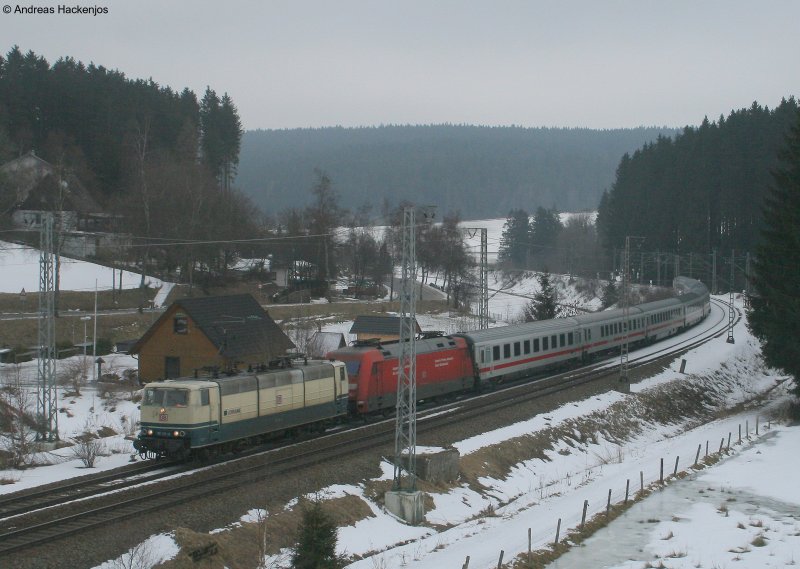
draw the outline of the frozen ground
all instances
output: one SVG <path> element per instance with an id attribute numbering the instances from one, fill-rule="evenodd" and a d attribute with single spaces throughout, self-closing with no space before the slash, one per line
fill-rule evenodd
<path id="1" fill-rule="evenodd" d="M 30 310 L 36 310 L 36 294 L 39 289 L 39 250 L 17 244 L 0 241 L 0 272 L 3 276 L 0 280 L 0 293 L 20 293 L 23 289 L 30 294 Z M 60 291 L 94 291 L 96 286 L 99 291 L 112 289 L 114 272 L 111 268 L 84 261 L 62 257 L 60 265 Z M 140 287 L 141 274 L 122 270 L 122 287 L 127 289 Z M 166 284 L 153 277 L 145 277 L 145 282 L 154 289 Z M 116 278 L 118 284 L 120 277 L 117 271 Z"/>
<path id="2" fill-rule="evenodd" d="M 407 527 L 365 496 L 365 485 L 329 487 L 322 492 L 332 498 L 348 494 L 362 498 L 373 515 L 339 531 L 339 551 L 363 558 L 348 566 L 355 569 L 406 567 L 426 568 L 461 567 L 469 555 L 471 568 L 495 568 L 501 549 L 507 562 L 526 551 L 530 527 L 533 549 L 547 549 L 554 538 L 558 519 L 562 519 L 561 538 L 578 526 L 584 501 L 589 501 L 588 518 L 604 513 L 609 490 L 614 504 L 623 501 L 627 481 L 631 480 L 631 493 L 638 489 L 640 472 L 646 486 L 657 486 L 661 459 L 669 475 L 677 458 L 688 476 L 651 495 L 551 566 L 558 569 L 599 568 L 637 569 L 650 567 L 719 569 L 793 566 L 800 550 L 800 495 L 791 475 L 800 465 L 796 449 L 800 441 L 800 428 L 767 423 L 768 408 L 786 402 L 791 382 L 761 364 L 758 345 L 741 323 L 735 329 L 737 344 L 728 345 L 722 337 L 685 355 L 695 374 L 682 376 L 676 371 L 680 362 L 634 387 L 634 393 L 648 393 L 682 382 L 692 382 L 716 392 L 728 408 L 763 395 L 766 402 L 704 425 L 680 421 L 664 425 L 653 421 L 623 443 L 602 431 L 595 439 L 578 444 L 579 432 L 549 450 L 545 459 L 523 460 L 504 477 L 481 477 L 482 489 L 463 484 L 432 496 L 435 506 L 426 513 L 426 526 Z M 551 413 L 454 443 L 464 457 L 551 429 L 567 428 L 582 417 L 603 415 L 625 406 L 629 396 L 613 392 L 565 405 Z M 705 468 L 691 466 L 699 448 L 712 454 L 732 435 L 730 455 L 725 455 L 718 465 Z M 175 547 L 167 535 L 161 535 L 155 552 L 160 559 L 174 555 Z M 266 561 L 277 566 L 287 566 L 287 552 Z M 384 479 L 391 478 L 391 466 L 383 464 Z M 743 443 L 738 443 L 738 427 L 745 429 Z M 252 511 L 240 523 L 253 523 Z M 754 434 L 757 416 L 760 423 L 760 435 Z"/>

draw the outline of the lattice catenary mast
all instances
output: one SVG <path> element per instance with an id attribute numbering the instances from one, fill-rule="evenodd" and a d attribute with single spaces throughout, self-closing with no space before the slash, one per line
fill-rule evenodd
<path id="1" fill-rule="evenodd" d="M 415 338 L 416 296 L 415 209 L 407 206 L 403 212 L 402 243 L 402 269 L 400 319 L 400 350 L 397 392 L 394 475 L 394 489 L 416 490 L 416 353 Z M 407 480 L 404 488 L 402 474 L 404 468 L 407 473 Z"/>
<path id="2" fill-rule="evenodd" d="M 53 441 L 58 440 L 57 390 L 55 385 L 56 365 L 55 327 L 54 282 L 53 223 L 53 213 L 46 213 L 43 217 L 40 235 L 40 273 L 39 296 L 37 376 L 38 385 L 37 406 L 38 429 L 36 439 L 40 441 Z"/>

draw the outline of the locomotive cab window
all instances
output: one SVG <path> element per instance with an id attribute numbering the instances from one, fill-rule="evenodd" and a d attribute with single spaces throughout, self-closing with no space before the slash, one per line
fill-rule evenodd
<path id="1" fill-rule="evenodd" d="M 209 395 L 209 390 L 207 389 L 201 389 L 200 392 L 200 405 L 205 406 L 209 405 L 210 404 Z"/>

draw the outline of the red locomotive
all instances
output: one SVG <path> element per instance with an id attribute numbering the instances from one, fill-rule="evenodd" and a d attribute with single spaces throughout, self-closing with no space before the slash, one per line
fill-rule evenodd
<path id="1" fill-rule="evenodd" d="M 374 342 L 365 342 L 329 352 L 326 357 L 344 362 L 348 370 L 350 412 L 358 414 L 389 412 L 395 410 L 400 351 L 401 346 L 397 342 L 385 344 Z M 417 398 L 421 400 L 475 388 L 476 375 L 466 340 L 460 337 L 441 336 L 416 341 L 416 358 Z"/>

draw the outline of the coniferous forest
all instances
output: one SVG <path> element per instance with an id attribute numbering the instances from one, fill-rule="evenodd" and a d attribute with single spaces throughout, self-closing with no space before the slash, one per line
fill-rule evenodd
<path id="1" fill-rule="evenodd" d="M 797 120 L 798 102 L 789 97 L 772 110 L 754 103 L 750 108 L 734 111 L 714 122 L 706 120 L 697 128 L 687 127 L 674 138 L 661 137 L 632 154 L 626 154 L 619 163 L 614 184 L 602 197 L 598 211 L 598 230 L 605 246 L 610 249 L 624 247 L 626 236 L 643 237 L 646 250 L 681 254 L 698 253 L 705 255 L 714 249 L 729 254 L 731 250 L 755 252 L 755 246 L 762 228 L 762 202 L 771 182 L 771 173 L 778 164 L 778 155 L 789 129 Z"/>
<path id="2" fill-rule="evenodd" d="M 642 127 L 630 129 L 597 130 L 577 128 L 543 128 L 497 127 L 443 124 L 414 126 L 404 125 L 352 128 L 329 128 L 247 131 L 243 136 L 240 168 L 237 184 L 266 213 L 273 214 L 297 205 L 297 196 L 306 196 L 315 179 L 314 169 L 319 168 L 331 177 L 345 207 L 354 209 L 368 203 L 380 209 L 386 200 L 392 206 L 404 201 L 437 205 L 441 211 L 459 211 L 464 219 L 500 218 L 516 207 L 532 211 L 540 206 L 565 211 L 594 210 L 602 193 L 613 181 L 614 170 L 621 157 L 662 135 L 671 137 L 678 131 L 667 128 Z"/>

